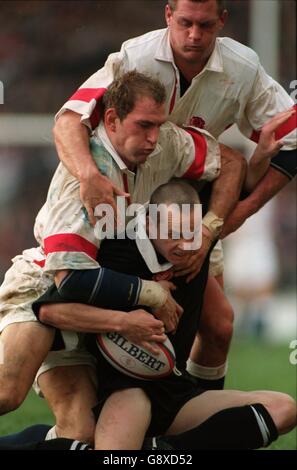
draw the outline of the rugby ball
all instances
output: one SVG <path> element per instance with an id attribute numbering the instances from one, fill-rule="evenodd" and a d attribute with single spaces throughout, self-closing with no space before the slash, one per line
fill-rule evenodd
<path id="1" fill-rule="evenodd" d="M 149 380 L 159 379 L 168 376 L 174 368 L 175 364 L 175 354 L 173 346 L 168 337 L 164 343 L 153 343 L 159 347 L 159 355 L 153 354 L 142 347 L 131 342 L 118 333 L 110 332 L 109 333 L 97 335 L 97 344 L 99 349 L 106 360 L 116 369 L 125 374 L 138 379 Z"/>

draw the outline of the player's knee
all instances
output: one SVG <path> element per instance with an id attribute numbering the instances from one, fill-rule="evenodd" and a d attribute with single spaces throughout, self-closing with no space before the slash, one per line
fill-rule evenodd
<path id="1" fill-rule="evenodd" d="M 209 341 L 214 342 L 218 345 L 229 345 L 233 334 L 233 328 L 234 312 L 232 307 L 226 299 L 226 302 L 222 303 L 219 310 L 216 315 L 207 315 L 204 320 L 200 332 L 203 337 L 208 339 Z"/>
<path id="2" fill-rule="evenodd" d="M 17 385 L 16 385 L 12 387 L 11 386 L 7 386 L 0 391 L 0 415 L 8 413 L 15 410 L 19 408 L 19 407 L 23 402 L 27 394 L 22 391 L 23 390 L 18 390 Z"/>
<path id="3" fill-rule="evenodd" d="M 271 399 L 269 404 L 267 407 L 278 430 L 280 434 L 286 433 L 292 430 L 296 426 L 297 422 L 297 410 L 296 401 L 290 396 L 284 393 L 275 393 Z"/>
<path id="4" fill-rule="evenodd" d="M 133 405 L 133 409 L 135 410 L 137 409 L 138 414 L 143 414 L 141 415 L 146 416 L 150 415 L 151 411 L 151 402 L 149 398 L 146 393 L 142 389 L 138 388 L 132 388 L 134 389 L 130 389 L 122 390 L 119 392 L 121 396 L 125 398 L 126 401 L 130 401 Z"/>
<path id="5" fill-rule="evenodd" d="M 233 322 L 234 316 L 232 307 L 230 305 L 230 309 L 228 306 L 228 314 L 221 319 L 223 320 L 219 323 L 218 327 L 217 336 L 218 341 L 220 341 L 224 343 L 230 343 L 233 333 Z"/>
<path id="6" fill-rule="evenodd" d="M 234 313 L 233 307 L 231 305 L 226 299 L 222 304 L 220 308 L 221 316 L 221 321 L 223 325 L 226 329 L 226 333 L 231 332 L 231 336 L 233 331 Z"/>

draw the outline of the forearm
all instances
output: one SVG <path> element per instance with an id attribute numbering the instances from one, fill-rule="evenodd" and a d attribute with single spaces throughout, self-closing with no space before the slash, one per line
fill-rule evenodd
<path id="1" fill-rule="evenodd" d="M 238 202 L 235 208 L 228 217 L 220 234 L 220 238 L 222 239 L 235 231 L 244 224 L 246 220 L 260 209 L 275 195 L 290 181 L 290 178 L 286 176 L 281 172 L 271 167 L 257 185 L 252 193 Z"/>
<path id="2" fill-rule="evenodd" d="M 286 176 L 282 173 L 274 168 L 270 167 L 267 172 L 264 176 L 259 182 L 256 186 L 252 193 L 245 199 L 240 203 L 245 212 L 246 218 L 248 218 L 259 210 L 287 184 L 290 182 L 290 178 Z"/>
<path id="3" fill-rule="evenodd" d="M 81 116 L 78 114 L 71 111 L 67 111 L 58 119 L 54 127 L 53 132 L 58 155 L 60 159 L 72 175 L 80 181 L 88 179 L 94 174 L 98 174 L 99 172 L 90 152 L 89 145 L 89 132 L 87 127 L 81 123 Z"/>
<path id="4" fill-rule="evenodd" d="M 121 326 L 125 315 L 128 315 L 124 312 L 104 309 L 77 303 L 60 303 L 55 304 L 50 304 L 42 305 L 39 311 L 39 320 L 43 323 L 64 330 L 89 333 L 95 333 L 112 331 L 119 332 L 121 331 Z"/>
<path id="5" fill-rule="evenodd" d="M 81 302 L 98 307 L 119 310 L 128 310 L 137 305 L 144 305 L 153 308 L 161 308 L 167 300 L 168 292 L 159 284 L 153 281 L 143 280 L 138 277 L 121 273 L 105 268 L 99 268 L 91 270 L 80 270 L 70 271 L 67 275 L 67 271 L 62 271 L 56 275 L 57 290 L 62 300 L 70 302 Z"/>
<path id="6" fill-rule="evenodd" d="M 270 165 L 270 159 L 262 160 L 261 160 L 257 158 L 257 154 L 255 153 L 251 159 L 248 165 L 247 172 L 247 174 L 244 186 L 247 191 L 250 192 L 254 189 L 257 184 L 264 176 L 268 170 Z"/>
<path id="7" fill-rule="evenodd" d="M 238 200 L 246 173 L 247 164 L 243 157 L 240 153 L 229 148 L 222 144 L 220 145 L 221 151 L 221 171 L 219 177 L 214 181 L 212 191 L 209 207 L 209 210 L 216 214 L 219 218 L 226 219 L 229 214 L 235 206 Z"/>

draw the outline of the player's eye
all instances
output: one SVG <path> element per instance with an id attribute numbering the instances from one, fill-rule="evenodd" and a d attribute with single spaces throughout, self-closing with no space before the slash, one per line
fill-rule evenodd
<path id="1" fill-rule="evenodd" d="M 144 129 L 148 129 L 153 126 L 152 125 L 152 124 L 148 122 L 139 122 L 139 126 Z"/>
<path id="2" fill-rule="evenodd" d="M 177 21 L 177 22 L 180 26 L 188 28 L 192 26 L 192 23 L 189 21 L 185 19 L 182 18 Z"/>
<path id="3" fill-rule="evenodd" d="M 217 22 L 208 22 L 204 23 L 200 23 L 200 27 L 204 29 L 209 29 L 214 27 L 216 23 Z"/>

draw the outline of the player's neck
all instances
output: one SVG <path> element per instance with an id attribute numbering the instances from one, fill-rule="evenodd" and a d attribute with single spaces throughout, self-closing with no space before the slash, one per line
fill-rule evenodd
<path id="1" fill-rule="evenodd" d="M 208 61 L 209 57 L 206 58 L 199 61 L 194 62 L 190 62 L 185 60 L 181 57 L 177 56 L 174 53 L 174 60 L 177 67 L 183 75 L 188 82 L 191 83 L 192 79 L 196 76 L 203 70 L 205 66 Z"/>

